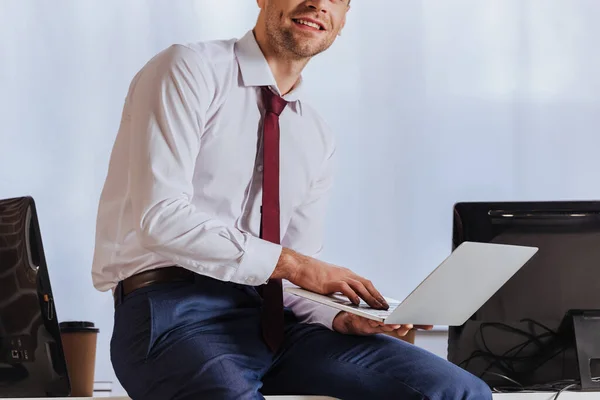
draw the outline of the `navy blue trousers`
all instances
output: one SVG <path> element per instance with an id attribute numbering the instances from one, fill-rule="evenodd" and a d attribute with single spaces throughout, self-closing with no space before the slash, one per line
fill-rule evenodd
<path id="1" fill-rule="evenodd" d="M 411 344 L 385 335 L 361 336 L 343 335 L 316 324 L 300 324 L 290 312 L 286 310 L 286 336 L 284 346 L 274 355 L 262 340 L 260 328 L 261 299 L 254 287 L 223 282 L 199 276 L 195 282 L 158 284 L 135 291 L 119 301 L 116 307 L 113 334 L 111 341 L 111 360 L 118 379 L 133 400 L 263 399 L 263 395 L 282 395 L 305 394 L 326 395 L 342 399 L 452 399 L 492 399 L 491 391 L 482 381 L 447 361 Z"/>

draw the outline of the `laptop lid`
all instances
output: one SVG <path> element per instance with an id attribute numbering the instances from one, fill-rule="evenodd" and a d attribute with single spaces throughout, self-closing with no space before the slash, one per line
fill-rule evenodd
<path id="1" fill-rule="evenodd" d="M 0 200 L 0 397 L 64 397 L 69 395 L 70 387 L 50 281 L 47 268 L 34 200 L 30 197 L 8 199 Z"/>
<path id="2" fill-rule="evenodd" d="M 538 249 L 534 247 L 471 242 L 463 242 L 427 277 L 407 296 L 384 321 L 389 324 L 450 325 L 461 325 L 523 266 L 535 255 Z"/>

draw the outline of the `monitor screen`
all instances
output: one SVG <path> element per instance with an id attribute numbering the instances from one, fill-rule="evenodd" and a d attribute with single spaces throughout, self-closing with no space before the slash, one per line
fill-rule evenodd
<path id="1" fill-rule="evenodd" d="M 529 386 L 578 378 L 577 361 L 573 343 L 565 344 L 559 328 L 567 312 L 574 309 L 600 309 L 600 202 L 557 202 L 457 203 L 454 208 L 452 248 L 466 241 L 536 246 L 539 252 L 497 292 L 462 326 L 449 328 L 448 359 L 483 379 L 493 387 L 507 387 Z"/>
<path id="2" fill-rule="evenodd" d="M 64 357 L 55 307 L 42 244 L 35 205 L 30 197 L 0 200 L 0 397 L 67 397 L 71 391 Z"/>

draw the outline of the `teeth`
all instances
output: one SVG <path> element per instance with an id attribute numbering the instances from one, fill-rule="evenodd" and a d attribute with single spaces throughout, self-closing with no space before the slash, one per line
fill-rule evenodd
<path id="1" fill-rule="evenodd" d="M 318 24 L 303 20 L 297 20 L 298 23 L 306 25 L 313 28 L 318 29 L 320 30 L 321 28 Z"/>

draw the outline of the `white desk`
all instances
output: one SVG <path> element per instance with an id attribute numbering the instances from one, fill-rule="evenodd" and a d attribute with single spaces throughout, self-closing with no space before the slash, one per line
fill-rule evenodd
<path id="1" fill-rule="evenodd" d="M 322 396 L 266 396 L 265 398 L 268 400 L 337 400 L 330 397 Z M 70 397 L 66 398 L 52 398 L 52 400 L 132 400 L 128 397 L 95 397 L 91 398 L 87 397 L 86 398 L 76 397 Z M 50 400 L 47 398 L 27 398 L 11 399 L 5 398 L 4 400 Z"/>
<path id="2" fill-rule="evenodd" d="M 553 392 L 548 392 L 546 393 L 510 393 L 494 394 L 494 400 L 553 400 L 556 394 Z M 558 400 L 600 400 L 600 392 L 562 392 L 560 395 Z M 266 400 L 336 400 L 330 397 L 315 396 L 266 396 Z M 56 398 L 53 400 L 132 400 L 127 397 L 106 397 L 84 398 L 72 398 Z M 4 399 L 7 400 L 48 400 L 46 399 Z"/>
<path id="3" fill-rule="evenodd" d="M 556 395 L 556 392 L 548 392 L 546 393 L 510 393 L 494 394 L 494 400 L 553 400 Z M 596 400 L 600 399 L 600 392 L 571 392 L 565 391 L 560 394 L 558 400 Z"/>

